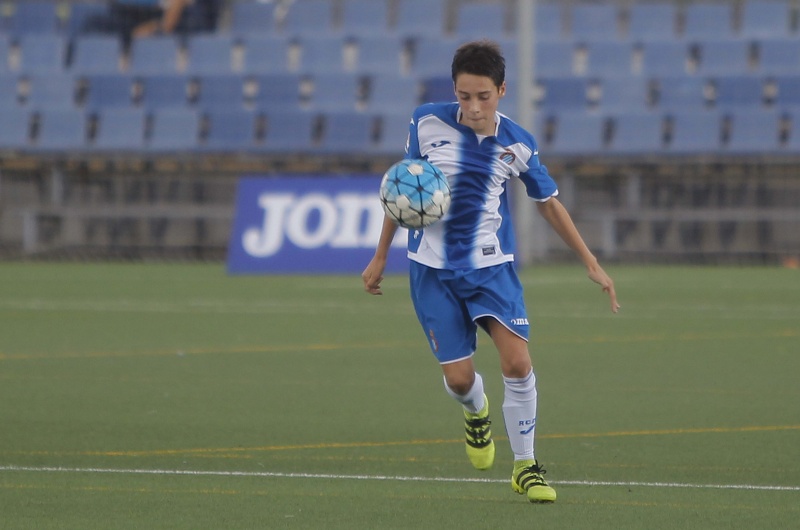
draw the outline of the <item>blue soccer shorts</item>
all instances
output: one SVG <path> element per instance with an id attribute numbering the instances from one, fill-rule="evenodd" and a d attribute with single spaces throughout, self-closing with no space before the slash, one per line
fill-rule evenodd
<path id="1" fill-rule="evenodd" d="M 412 261 L 410 265 L 410 292 L 417 316 L 429 342 L 432 351 L 440 364 L 447 364 L 468 358 L 474 354 L 477 346 L 477 321 L 483 317 L 493 317 L 514 333 L 527 341 L 529 334 L 529 325 L 523 295 L 523 289 L 511 262 L 485 268 L 465 271 L 455 270 L 435 269 Z"/>

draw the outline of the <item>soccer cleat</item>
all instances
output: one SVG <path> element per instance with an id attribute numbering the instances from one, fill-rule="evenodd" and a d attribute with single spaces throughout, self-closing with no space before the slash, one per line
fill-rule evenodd
<path id="1" fill-rule="evenodd" d="M 466 452 L 469 459 L 473 466 L 479 470 L 486 470 L 492 467 L 495 456 L 495 445 L 491 437 L 488 399 L 484 396 L 485 404 L 481 411 L 476 414 L 465 411 Z"/>
<path id="2" fill-rule="evenodd" d="M 548 485 L 543 476 L 546 472 L 536 460 L 523 460 L 515 462 L 512 477 L 512 487 L 514 491 L 520 494 L 526 494 L 529 501 L 533 503 L 547 503 L 556 501 L 556 493 L 554 489 Z"/>

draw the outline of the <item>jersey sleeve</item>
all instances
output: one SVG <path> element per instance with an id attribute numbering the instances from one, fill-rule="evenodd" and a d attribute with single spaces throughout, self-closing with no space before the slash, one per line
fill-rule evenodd
<path id="1" fill-rule="evenodd" d="M 538 147 L 534 138 L 530 134 L 529 139 L 532 154 L 527 163 L 528 168 L 525 172 L 520 174 L 519 177 L 526 187 L 527 195 L 537 201 L 544 201 L 558 194 L 558 188 L 555 182 L 548 172 L 547 167 L 540 162 L 538 151 Z"/>
<path id="2" fill-rule="evenodd" d="M 419 145 L 418 129 L 417 129 L 419 117 L 419 112 L 415 111 L 409 125 L 409 133 L 406 145 L 406 152 L 405 159 L 417 159 L 422 158 Z"/>

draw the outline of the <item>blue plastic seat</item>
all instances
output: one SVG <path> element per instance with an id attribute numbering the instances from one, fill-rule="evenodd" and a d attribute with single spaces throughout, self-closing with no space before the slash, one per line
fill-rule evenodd
<path id="1" fill-rule="evenodd" d="M 208 122 L 208 132 L 202 147 L 205 150 L 219 152 L 238 152 L 252 150 L 255 146 L 256 121 L 257 115 L 254 111 L 242 109 L 230 110 L 215 110 L 209 111 L 206 115 Z"/>
<path id="2" fill-rule="evenodd" d="M 420 102 L 420 92 L 418 79 L 389 74 L 391 75 L 379 75 L 371 77 L 367 107 L 371 112 L 392 113 L 405 113 L 409 115 Z M 451 94 L 452 92 L 452 80 L 451 82 Z"/>
<path id="3" fill-rule="evenodd" d="M 188 104 L 188 86 L 189 78 L 181 74 L 167 74 L 163 75 L 149 75 L 141 78 L 141 85 L 142 91 L 141 102 L 145 109 L 149 110 L 165 108 L 186 107 Z"/>
<path id="4" fill-rule="evenodd" d="M 12 74 L 4 74 L 0 73 L 0 109 L 17 108 L 20 106 L 19 91 L 19 80 L 17 76 Z"/>
<path id="5" fill-rule="evenodd" d="M 275 4 L 255 1 L 241 1 L 232 3 L 231 10 L 231 20 L 230 29 L 235 35 L 252 34 L 268 34 L 272 32 L 276 29 L 275 11 Z"/>
<path id="6" fill-rule="evenodd" d="M 342 30 L 345 35 L 352 36 L 362 37 L 366 35 L 386 35 L 389 28 L 389 7 L 388 0 L 344 0 L 342 7 Z"/>
<path id="7" fill-rule="evenodd" d="M 178 41 L 172 37 L 144 37 L 133 40 L 130 52 L 130 62 L 128 72 L 133 74 L 140 75 L 173 74 L 178 72 L 177 62 L 178 58 Z"/>
<path id="8" fill-rule="evenodd" d="M 299 72 L 309 74 L 315 74 L 323 72 L 341 72 L 345 71 L 344 64 L 344 53 L 345 41 L 341 36 L 320 34 L 322 35 L 306 35 L 299 40 L 301 45 Z"/>
<path id="9" fill-rule="evenodd" d="M 232 37 L 228 35 L 206 34 L 190 35 L 187 43 L 188 61 L 186 73 L 193 75 L 228 74 L 234 72 L 232 55 L 234 42 Z"/>
<path id="10" fill-rule="evenodd" d="M 545 41 L 536 43 L 535 52 L 535 61 L 536 75 L 539 77 L 564 77 L 573 75 L 575 72 L 575 44 L 571 41 Z"/>
<path id="11" fill-rule="evenodd" d="M 147 150 L 158 152 L 184 152 L 191 151 L 197 148 L 199 144 L 200 124 L 200 116 L 194 109 L 186 109 L 162 108 L 152 112 L 152 131 L 147 146 Z"/>
<path id="12" fill-rule="evenodd" d="M 141 109 L 127 107 L 129 108 L 107 108 L 100 111 L 97 116 L 97 128 L 93 145 L 94 149 L 103 150 L 135 151 L 145 148 L 145 112 Z"/>
<path id="13" fill-rule="evenodd" d="M 721 116 L 717 111 L 707 110 L 703 111 L 680 111 L 671 114 L 672 127 L 671 138 L 668 147 L 669 152 L 681 154 L 713 154 L 721 150 Z"/>
<path id="14" fill-rule="evenodd" d="M 780 116 L 775 110 L 755 109 L 736 109 L 729 114 L 730 122 L 730 134 L 726 148 L 728 152 L 746 155 L 773 152 L 780 150 Z"/>
<path id="15" fill-rule="evenodd" d="M 800 73 L 800 40 L 792 39 L 766 39 L 757 41 L 759 62 L 758 70 L 759 74 L 766 75 L 771 75 L 794 74 Z"/>
<path id="16" fill-rule="evenodd" d="M 663 116 L 659 113 L 631 112 L 616 114 L 612 118 L 614 125 L 614 131 L 609 148 L 612 153 L 627 154 L 659 154 L 664 147 L 663 138 Z"/>
<path id="17" fill-rule="evenodd" d="M 656 41 L 643 43 L 641 70 L 642 75 L 652 77 L 686 75 L 689 56 L 689 50 L 685 42 L 675 40 L 669 41 Z"/>
<path id="18" fill-rule="evenodd" d="M 445 29 L 446 13 L 444 0 L 398 0 L 395 29 L 399 35 L 410 37 L 419 37 L 444 34 Z"/>
<path id="19" fill-rule="evenodd" d="M 298 110 L 300 105 L 300 86 L 302 78 L 299 75 L 286 73 L 287 74 L 266 74 L 254 77 L 258 87 L 254 100 L 256 108 L 263 110 L 279 109 Z"/>
<path id="20" fill-rule="evenodd" d="M 573 6 L 571 12 L 571 34 L 573 39 L 578 41 L 601 40 L 614 40 L 620 37 L 618 22 L 618 11 L 616 5 L 607 3 L 599 4 L 586 4 L 578 3 Z"/>
<path id="21" fill-rule="evenodd" d="M 733 40 L 723 39 L 725 40 L 699 40 L 697 44 L 699 49 L 700 59 L 697 71 L 698 76 L 741 74 L 747 72 L 749 68 L 749 42 L 743 39 Z"/>
<path id="22" fill-rule="evenodd" d="M 123 74 L 100 74 L 86 77 L 87 90 L 85 102 L 86 108 L 91 111 L 108 108 L 116 107 L 120 107 L 124 108 L 132 105 L 132 97 L 133 81 L 130 76 Z"/>
<path id="23" fill-rule="evenodd" d="M 14 2 L 14 11 L 9 20 L 9 30 L 11 34 L 18 35 L 37 33 L 40 34 L 53 34 L 57 32 L 58 28 L 57 6 L 56 2 L 48 1 L 29 1 L 22 2 Z"/>
<path id="24" fill-rule="evenodd" d="M 72 60 L 70 66 L 70 71 L 77 75 L 111 74 L 120 72 L 120 61 L 122 54 L 122 46 L 121 41 L 117 36 L 93 34 L 95 35 L 81 35 L 74 40 Z"/>
<path id="25" fill-rule="evenodd" d="M 404 113 L 391 113 L 379 115 L 380 131 L 378 141 L 374 147 L 375 151 L 382 154 L 394 154 L 399 158 L 404 154 L 404 150 L 409 136 L 410 120 L 410 114 Z"/>
<path id="26" fill-rule="evenodd" d="M 637 2 L 632 4 L 629 11 L 628 38 L 636 42 L 644 42 L 654 40 L 668 41 L 677 38 L 676 25 L 678 17 L 678 9 L 676 4 L 664 2 L 642 3 Z"/>
<path id="27" fill-rule="evenodd" d="M 285 154 L 290 153 L 308 153 L 314 149 L 313 134 L 316 119 L 314 114 L 301 110 L 273 110 L 266 113 L 266 130 L 263 143 L 260 148 L 265 151 Z"/>
<path id="28" fill-rule="evenodd" d="M 85 30 L 85 25 L 91 18 L 103 16 L 107 13 L 107 4 L 90 1 L 86 2 L 77 1 L 68 3 L 68 13 L 66 23 L 66 33 L 71 37 L 75 36 L 81 33 Z"/>
<path id="29" fill-rule="evenodd" d="M 446 74 L 450 72 L 453 55 L 458 47 L 460 41 L 453 39 L 434 36 L 426 36 L 417 39 L 414 49 L 414 55 L 411 74 L 421 79 Z"/>
<path id="30" fill-rule="evenodd" d="M 715 104 L 718 108 L 725 109 L 744 107 L 756 108 L 762 105 L 764 97 L 764 83 L 761 77 L 743 74 L 744 75 L 718 76 L 714 79 L 715 93 Z"/>
<path id="31" fill-rule="evenodd" d="M 626 111 L 640 113 L 646 110 L 650 105 L 649 81 L 643 77 L 635 76 L 626 76 L 622 77 L 611 77 L 603 78 L 601 86 L 602 93 L 599 102 L 599 109 L 604 113 Z"/>
<path id="32" fill-rule="evenodd" d="M 607 41 L 587 43 L 587 54 L 588 58 L 586 74 L 589 76 L 603 78 L 614 76 L 629 76 L 632 74 L 633 48 L 628 42 Z"/>
<path id="33" fill-rule="evenodd" d="M 334 20 L 333 3 L 328 0 L 294 0 L 289 6 L 283 21 L 283 32 L 292 35 L 312 34 L 317 35 L 327 34 L 332 33 Z"/>
<path id="34" fill-rule="evenodd" d="M 561 112 L 556 115 L 556 131 L 552 142 L 548 148 L 548 152 L 555 154 L 589 155 L 599 153 L 604 148 L 604 135 L 606 118 L 601 115 L 582 112 Z"/>
<path id="35" fill-rule="evenodd" d="M 564 13 L 561 3 L 551 3 L 539 2 L 536 4 L 535 21 L 535 38 L 540 43 L 545 41 L 560 40 L 567 36 L 564 26 Z"/>
<path id="36" fill-rule="evenodd" d="M 508 35 L 505 27 L 506 13 L 506 3 L 460 3 L 458 7 L 455 26 L 455 34 L 462 40 L 473 39 L 479 37 L 484 37 L 494 39 Z"/>
<path id="37" fill-rule="evenodd" d="M 315 110 L 355 110 L 360 94 L 362 80 L 358 74 L 342 72 L 323 72 L 313 76 L 313 92 L 310 103 Z"/>
<path id="38" fill-rule="evenodd" d="M 733 8 L 731 3 L 687 3 L 685 10 L 685 23 L 683 36 L 688 40 L 717 38 L 721 39 L 733 37 Z"/>
<path id="39" fill-rule="evenodd" d="M 361 36 L 357 38 L 358 50 L 358 57 L 355 70 L 361 73 L 373 75 L 398 75 L 404 72 L 403 56 L 404 50 L 404 41 L 398 37 L 389 35 L 377 36 Z"/>
<path id="40" fill-rule="evenodd" d="M 39 130 L 35 146 L 37 150 L 54 151 L 72 151 L 81 150 L 87 147 L 87 121 L 84 110 L 71 109 L 67 110 L 59 109 L 57 110 L 43 110 L 39 116 Z"/>
<path id="41" fill-rule="evenodd" d="M 285 37 L 274 35 L 260 35 L 256 36 L 251 34 L 246 36 L 243 40 L 245 49 L 244 54 L 243 71 L 248 74 L 284 73 L 289 71 L 289 42 Z"/>
<path id="42" fill-rule="evenodd" d="M 0 75 L 10 72 L 10 66 L 9 62 L 10 56 L 10 45 L 8 37 L 0 31 Z"/>
<path id="43" fill-rule="evenodd" d="M 423 80 L 422 100 L 426 102 L 452 102 L 456 101 L 453 82 L 451 76 L 443 75 L 442 76 L 430 77 Z"/>
<path id="44" fill-rule="evenodd" d="M 374 140 L 373 136 L 375 119 L 370 115 L 355 112 L 335 111 L 323 113 L 323 134 L 318 148 L 326 153 L 347 154 L 355 154 L 368 152 L 373 149 Z"/>
<path id="45" fill-rule="evenodd" d="M 0 124 L 4 124 L 0 128 L 0 150 L 18 150 L 28 147 L 30 139 L 30 114 L 27 110 L 20 108 L 6 108 L 0 105 Z"/>
<path id="46" fill-rule="evenodd" d="M 791 17 L 792 13 L 788 2 L 783 0 L 748 0 L 743 3 L 742 12 L 740 36 L 747 39 L 760 38 L 770 39 L 779 38 L 785 38 L 790 35 Z"/>
<path id="47" fill-rule="evenodd" d="M 587 102 L 588 83 L 585 78 L 548 78 L 540 79 L 539 82 L 544 90 L 544 93 L 540 101 L 539 105 L 544 111 L 557 110 L 585 110 L 587 106 Z"/>
<path id="48" fill-rule="evenodd" d="M 669 111 L 692 110 L 698 110 L 703 108 L 707 105 L 706 88 L 706 82 L 703 78 L 684 76 L 678 76 L 676 77 L 666 77 L 658 79 L 658 95 L 657 104 L 660 109 Z"/>
<path id="49" fill-rule="evenodd" d="M 777 107 L 782 108 L 786 108 L 795 107 L 800 108 L 800 74 L 782 75 L 774 77 L 777 90 L 774 102 Z"/>
<path id="50" fill-rule="evenodd" d="M 237 74 L 231 74 L 227 75 L 222 74 L 218 75 L 210 75 L 202 76 L 197 79 L 199 92 L 196 101 L 196 105 L 203 110 L 229 110 L 234 111 L 243 109 L 245 104 L 244 89 L 244 81 L 243 77 Z"/>
<path id="51" fill-rule="evenodd" d="M 29 33 L 21 36 L 19 40 L 19 57 L 20 61 L 19 72 L 27 74 L 41 74 L 62 73 L 65 68 L 65 54 L 66 48 L 64 40 L 59 34 L 45 34 Z"/>
<path id="52" fill-rule="evenodd" d="M 31 76 L 27 78 L 29 86 L 28 94 L 26 100 L 26 106 L 30 109 L 40 110 L 43 109 L 71 109 L 76 107 L 76 89 L 75 78 L 69 74 L 54 74 L 50 75 L 45 75 Z"/>

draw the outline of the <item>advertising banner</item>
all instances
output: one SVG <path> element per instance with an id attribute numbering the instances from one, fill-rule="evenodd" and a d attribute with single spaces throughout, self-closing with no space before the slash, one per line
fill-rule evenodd
<path id="1" fill-rule="evenodd" d="M 378 195 L 380 177 L 302 176 L 254 176 L 241 178 L 237 186 L 236 212 L 228 250 L 228 272 L 234 274 L 287 273 L 360 273 L 371 259 L 378 241 L 384 216 Z M 387 272 L 399 272 L 407 270 L 406 245 L 408 231 L 399 228 L 387 264 Z"/>

